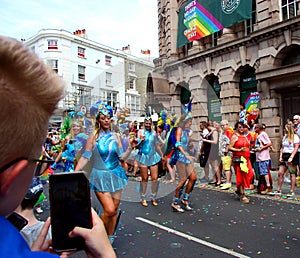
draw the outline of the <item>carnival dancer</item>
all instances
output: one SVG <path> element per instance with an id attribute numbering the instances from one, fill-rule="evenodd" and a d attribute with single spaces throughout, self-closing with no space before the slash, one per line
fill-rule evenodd
<path id="1" fill-rule="evenodd" d="M 177 172 L 178 170 L 179 181 L 176 187 L 174 196 L 172 204 L 171 204 L 173 211 L 180 212 L 184 212 L 180 205 L 180 199 L 183 192 L 183 189 L 186 183 L 185 192 L 181 201 L 181 205 L 182 204 L 186 210 L 193 210 L 189 203 L 190 194 L 193 189 L 195 183 L 197 178 L 193 165 L 194 158 L 188 152 L 188 147 L 190 139 L 189 136 L 190 129 L 192 122 L 192 118 L 190 114 L 191 108 L 191 100 L 185 112 L 181 117 L 179 121 L 178 126 L 174 132 L 175 137 L 169 136 L 174 139 L 175 150 L 172 155 L 170 162 L 172 164 L 176 164 Z"/>
<path id="2" fill-rule="evenodd" d="M 148 205 L 146 198 L 147 187 L 148 181 L 148 167 L 149 169 L 152 182 L 151 183 L 151 193 L 150 198 L 153 206 L 158 206 L 158 203 L 156 199 L 157 195 L 158 187 L 158 164 L 163 157 L 163 155 L 157 135 L 152 129 L 152 120 L 150 116 L 146 116 L 144 120 L 144 129 L 138 130 L 138 141 L 139 151 L 136 157 L 137 162 L 138 160 L 141 178 L 140 191 L 141 202 L 142 206 L 147 207 Z"/>
<path id="3" fill-rule="evenodd" d="M 166 133 L 167 131 L 166 136 L 164 149 L 164 153 L 166 161 L 166 165 L 170 176 L 170 181 L 169 179 L 168 183 L 175 183 L 176 179 L 175 174 L 175 164 L 170 165 L 170 158 L 171 158 L 174 151 L 174 146 L 170 137 L 170 141 L 169 139 L 170 135 L 172 135 L 173 130 L 175 130 L 178 120 L 175 114 L 174 114 L 167 118 L 165 127 Z"/>
<path id="4" fill-rule="evenodd" d="M 73 172 L 76 166 L 76 164 L 79 158 L 81 153 L 84 149 L 88 136 L 84 131 L 85 131 L 83 125 L 80 121 L 76 120 L 72 122 L 70 134 L 65 138 L 65 143 L 62 150 L 61 154 L 57 157 L 55 163 L 55 164 L 51 166 L 54 167 L 58 163 L 60 159 L 63 161 L 63 171 L 66 172 Z"/>
<path id="5" fill-rule="evenodd" d="M 113 116 L 113 109 L 108 105 L 99 101 L 91 107 L 90 114 L 96 118 L 95 123 L 95 132 L 88 139 L 85 150 L 79 160 L 75 170 L 77 171 L 82 170 L 91 158 L 93 156 L 94 164 L 90 176 L 90 188 L 94 191 L 96 196 L 103 208 L 103 212 L 101 216 L 110 239 L 113 244 L 117 220 L 117 213 L 120 202 L 122 191 L 127 184 L 128 181 L 125 170 L 120 164 L 125 161 L 134 146 L 132 140 L 128 148 L 124 153 L 120 147 L 119 149 L 120 144 L 114 132 L 111 131 L 111 119 Z"/>

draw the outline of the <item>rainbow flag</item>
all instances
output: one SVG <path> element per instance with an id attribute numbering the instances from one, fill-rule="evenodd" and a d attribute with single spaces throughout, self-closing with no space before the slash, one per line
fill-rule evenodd
<path id="1" fill-rule="evenodd" d="M 252 4 L 251 0 L 243 0 L 243 5 L 241 0 L 222 0 L 224 1 L 216 0 L 190 0 L 179 9 L 178 30 L 177 47 L 180 47 L 188 43 L 206 36 L 210 35 L 234 24 L 250 18 L 252 10 Z"/>

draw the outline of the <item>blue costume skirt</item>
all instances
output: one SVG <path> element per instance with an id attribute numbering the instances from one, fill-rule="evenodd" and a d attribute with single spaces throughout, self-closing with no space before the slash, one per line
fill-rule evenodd
<path id="1" fill-rule="evenodd" d="M 178 160 L 178 161 L 186 164 L 190 164 L 191 163 L 190 160 L 189 160 L 184 156 L 186 155 L 183 155 L 179 150 L 178 157 L 179 155 Z"/>
<path id="2" fill-rule="evenodd" d="M 128 183 L 128 179 L 126 175 L 126 173 L 123 167 L 119 166 L 114 169 L 110 170 L 105 169 L 101 170 L 94 168 L 92 170 L 90 177 L 90 189 L 97 192 L 115 192 L 119 190 L 122 190 Z"/>
<path id="3" fill-rule="evenodd" d="M 152 155 L 153 154 L 144 154 L 139 152 L 136 157 L 136 160 L 140 163 L 146 166 L 152 166 L 158 163 L 161 159 L 160 155 L 156 152 Z"/>

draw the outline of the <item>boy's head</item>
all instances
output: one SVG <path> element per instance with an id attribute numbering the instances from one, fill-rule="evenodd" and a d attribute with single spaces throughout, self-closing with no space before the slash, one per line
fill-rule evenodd
<path id="1" fill-rule="evenodd" d="M 19 205 L 25 194 L 32 179 L 35 163 L 29 160 L 37 158 L 41 151 L 41 147 L 46 136 L 49 119 L 56 108 L 58 102 L 63 96 L 63 83 L 54 72 L 50 71 L 38 57 L 22 43 L 14 39 L 0 36 L 0 94 L 1 98 L 0 105 L 0 153 L 0 214 L 5 216 L 11 212 Z"/>

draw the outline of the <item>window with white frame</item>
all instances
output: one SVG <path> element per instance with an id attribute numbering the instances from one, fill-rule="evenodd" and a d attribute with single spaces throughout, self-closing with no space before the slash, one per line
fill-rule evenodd
<path id="1" fill-rule="evenodd" d="M 135 78 L 129 78 L 129 89 L 131 89 L 135 90 Z"/>
<path id="2" fill-rule="evenodd" d="M 135 71 L 135 64 L 133 63 L 129 63 L 129 71 Z"/>
<path id="3" fill-rule="evenodd" d="M 282 0 L 280 1 L 281 7 L 281 16 L 282 20 L 286 20 L 294 17 L 298 15 L 299 7 L 299 0 Z"/>
<path id="4" fill-rule="evenodd" d="M 135 115 L 139 115 L 140 109 L 141 111 L 140 105 L 141 107 L 140 102 L 140 96 L 134 95 L 128 95 L 128 99 L 127 97 L 128 102 L 126 104 L 129 108 L 130 106 L 131 113 Z"/>
<path id="5" fill-rule="evenodd" d="M 85 71 L 86 67 L 84 66 L 78 65 L 78 79 L 81 80 L 85 80 Z"/>
<path id="6" fill-rule="evenodd" d="M 112 73 L 106 72 L 106 85 L 111 85 L 112 83 Z"/>
<path id="7" fill-rule="evenodd" d="M 112 106 L 115 111 L 117 107 L 117 93 L 112 93 Z"/>
<path id="8" fill-rule="evenodd" d="M 252 0 L 252 9 L 251 18 L 244 21 L 245 27 L 245 36 L 249 35 L 251 33 L 254 31 L 254 25 L 257 21 L 256 8 L 256 0 Z"/>
<path id="9" fill-rule="evenodd" d="M 48 50 L 57 50 L 58 48 L 58 41 L 54 39 L 50 39 L 49 41 L 48 39 Z"/>
<path id="10" fill-rule="evenodd" d="M 105 64 L 107 65 L 111 65 L 111 61 L 112 57 L 108 55 L 105 55 Z"/>
<path id="11" fill-rule="evenodd" d="M 85 58 L 85 48 L 79 47 L 78 48 L 78 56 L 84 58 Z"/>
<path id="12" fill-rule="evenodd" d="M 47 61 L 47 62 L 49 66 L 54 72 L 58 73 L 58 60 L 52 59 L 50 60 Z"/>

